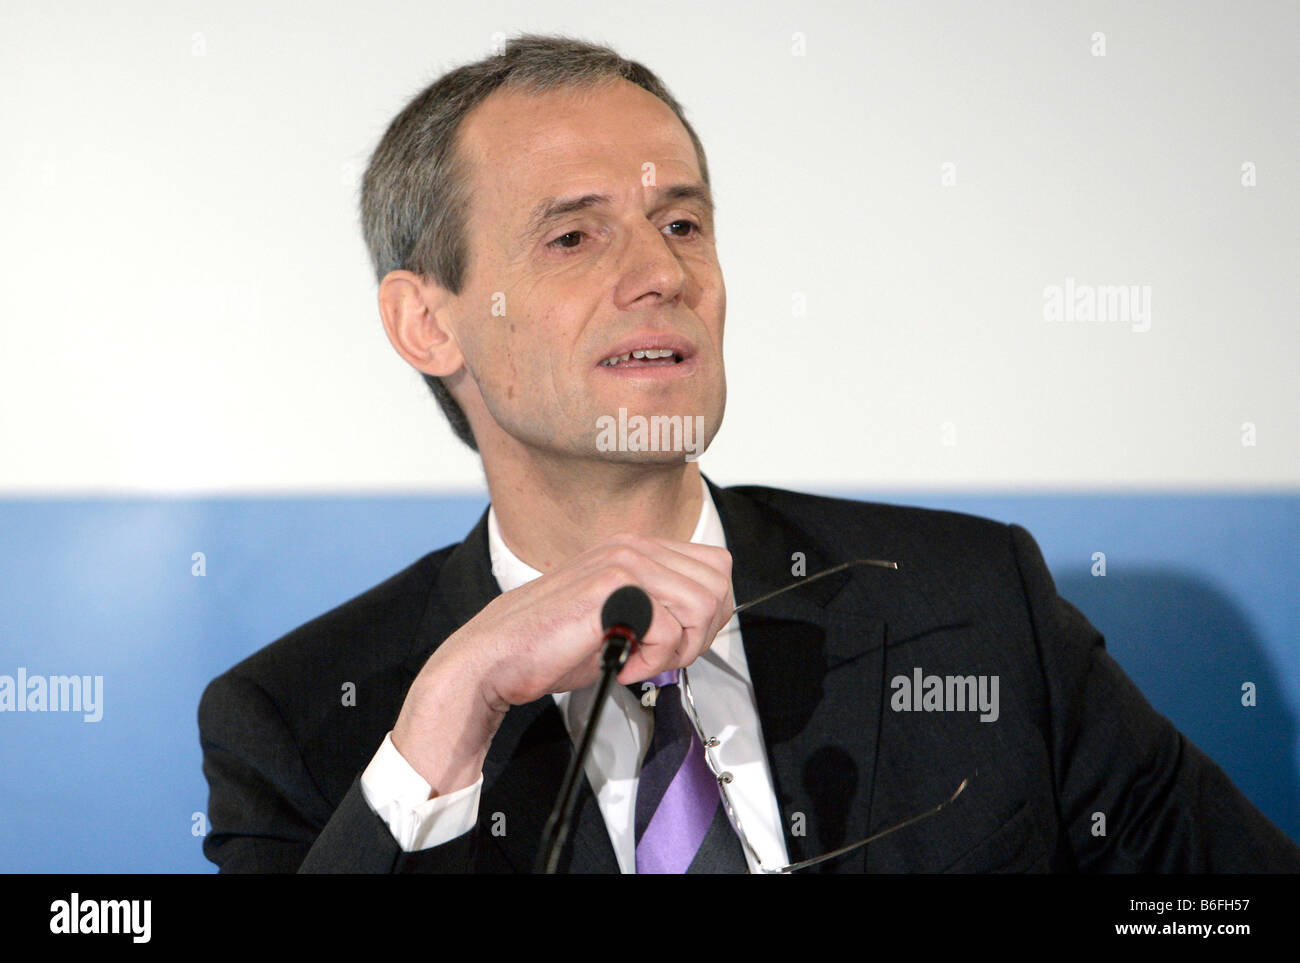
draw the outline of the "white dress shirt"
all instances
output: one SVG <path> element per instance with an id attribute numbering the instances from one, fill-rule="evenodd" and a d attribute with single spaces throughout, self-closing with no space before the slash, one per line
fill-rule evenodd
<path id="1" fill-rule="evenodd" d="M 733 774 L 729 794 L 750 842 L 767 868 L 783 866 L 788 862 L 780 812 L 776 800 L 737 618 L 733 616 L 706 653 L 689 666 L 692 693 L 705 735 L 717 737 L 720 746 L 709 751 L 718 767 Z M 478 816 L 482 774 L 474 785 L 430 800 L 431 787 L 393 746 L 390 732 L 360 779 L 364 798 L 388 826 L 403 851 L 415 851 L 445 843 L 472 829 Z M 622 873 L 635 873 L 635 800 L 640 763 L 651 736 L 651 715 L 627 688 L 616 684 L 598 725 L 584 772 L 594 791 Z M 504 593 L 541 575 L 517 557 L 502 540 L 494 510 L 489 508 L 488 532 L 492 571 Z M 595 692 L 595 686 L 553 696 L 574 743 L 581 737 Z M 701 513 L 691 542 L 725 548 L 724 529 L 704 479 Z M 749 858 L 751 872 L 758 866 Z"/>

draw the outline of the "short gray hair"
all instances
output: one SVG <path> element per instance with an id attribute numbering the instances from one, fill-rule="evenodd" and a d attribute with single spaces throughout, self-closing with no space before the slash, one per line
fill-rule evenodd
<path id="1" fill-rule="evenodd" d="M 408 270 L 459 295 L 469 261 L 467 234 L 469 168 L 457 148 L 457 132 L 464 117 L 496 89 L 507 86 L 537 93 L 567 87 L 591 87 L 621 78 L 642 87 L 669 106 L 690 135 L 704 183 L 710 183 L 704 147 L 678 103 L 657 76 L 642 64 L 624 59 L 611 48 L 564 36 L 525 34 L 510 39 L 500 53 L 447 72 L 419 93 L 393 120 L 371 157 L 361 184 L 361 219 L 364 236 L 378 282 L 393 270 Z M 423 377 L 460 440 L 478 451 L 467 417 L 441 379 L 424 373 Z"/>

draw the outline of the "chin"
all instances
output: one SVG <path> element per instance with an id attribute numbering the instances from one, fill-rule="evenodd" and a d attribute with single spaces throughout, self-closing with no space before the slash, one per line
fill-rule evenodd
<path id="1" fill-rule="evenodd" d="M 623 463 L 663 465 L 693 461 L 703 454 L 716 431 L 717 421 L 702 414 L 690 415 L 657 413 L 623 407 L 613 413 L 600 415 L 595 420 L 595 432 L 590 436 L 592 448 L 599 459 Z"/>
<path id="2" fill-rule="evenodd" d="M 633 466 L 657 467 L 684 466 L 695 461 L 699 457 L 693 454 L 688 458 L 684 453 L 678 452 L 599 452 L 597 457 L 600 462 Z"/>

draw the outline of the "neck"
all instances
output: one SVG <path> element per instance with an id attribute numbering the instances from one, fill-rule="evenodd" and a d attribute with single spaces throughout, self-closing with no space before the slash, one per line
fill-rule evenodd
<path id="1" fill-rule="evenodd" d="M 504 464 L 485 459 L 484 464 L 490 495 L 503 541 L 517 557 L 544 575 L 607 538 L 620 534 L 632 533 L 688 541 L 696 528 L 703 500 L 701 476 L 695 461 L 666 465 L 634 465 L 591 461 L 554 461 L 536 454 L 522 462 L 514 460 Z"/>

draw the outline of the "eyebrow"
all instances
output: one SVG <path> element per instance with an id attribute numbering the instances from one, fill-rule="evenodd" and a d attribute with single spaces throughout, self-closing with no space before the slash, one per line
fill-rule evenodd
<path id="1" fill-rule="evenodd" d="M 536 204 L 520 236 L 521 239 L 530 239 L 541 233 L 552 223 L 573 213 L 612 202 L 611 195 L 595 193 L 566 198 L 547 197 Z M 684 200 L 694 201 L 704 208 L 709 219 L 713 218 L 714 204 L 709 186 L 701 182 L 682 184 L 676 184 L 656 191 L 660 203 Z"/>

